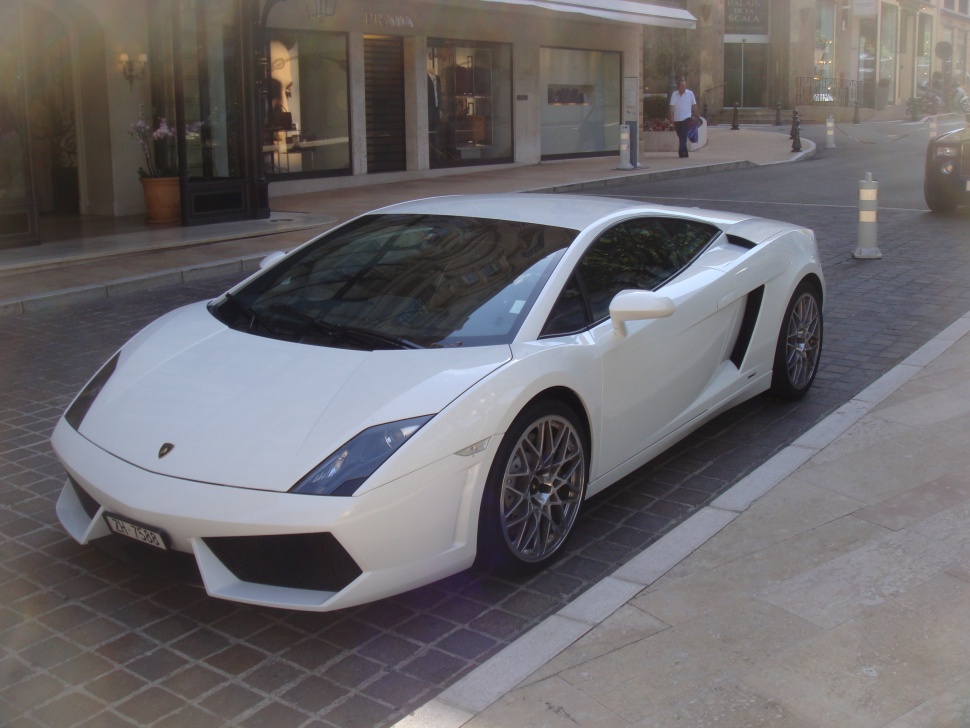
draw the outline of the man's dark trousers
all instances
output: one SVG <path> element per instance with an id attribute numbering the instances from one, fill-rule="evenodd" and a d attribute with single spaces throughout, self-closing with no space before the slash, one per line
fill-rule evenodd
<path id="1" fill-rule="evenodd" d="M 687 143 L 688 141 L 688 134 L 692 120 L 689 116 L 687 119 L 675 122 L 675 127 L 679 142 L 679 157 L 683 158 L 689 156 Z"/>

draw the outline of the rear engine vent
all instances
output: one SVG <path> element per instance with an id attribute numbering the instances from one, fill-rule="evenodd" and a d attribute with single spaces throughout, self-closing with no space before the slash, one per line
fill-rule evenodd
<path id="1" fill-rule="evenodd" d="M 204 542 L 226 567 L 241 581 L 272 586 L 320 591 L 339 591 L 356 579 L 363 572 L 331 533 L 312 533 L 285 535 L 205 538 Z"/>

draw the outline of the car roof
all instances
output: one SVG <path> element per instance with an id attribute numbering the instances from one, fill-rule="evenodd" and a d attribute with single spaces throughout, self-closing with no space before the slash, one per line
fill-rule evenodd
<path id="1" fill-rule="evenodd" d="M 443 196 L 404 202 L 375 210 L 374 214 L 396 213 L 445 215 L 507 220 L 582 230 L 604 218 L 621 213 L 673 215 L 699 219 L 726 228 L 752 216 L 688 207 L 678 207 L 645 203 L 627 199 L 584 195 L 525 193 L 507 193 L 503 194 Z"/>

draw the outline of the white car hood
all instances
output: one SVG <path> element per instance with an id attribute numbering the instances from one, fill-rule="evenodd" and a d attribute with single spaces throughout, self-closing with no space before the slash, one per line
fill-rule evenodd
<path id="1" fill-rule="evenodd" d="M 129 463 L 154 472 L 190 480 L 264 490 L 285 491 L 344 443 L 371 425 L 435 413 L 511 357 L 509 346 L 365 352 L 282 342 L 227 329 L 209 314 L 203 303 L 178 310 L 152 325 L 123 348 L 118 366 L 82 421 L 80 433 L 98 446 Z M 159 453 L 166 443 L 174 447 L 162 458 Z"/>

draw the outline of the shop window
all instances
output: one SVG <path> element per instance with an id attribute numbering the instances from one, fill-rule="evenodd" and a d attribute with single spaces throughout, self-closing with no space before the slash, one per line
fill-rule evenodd
<path id="1" fill-rule="evenodd" d="M 512 161 L 511 88 L 511 49 L 509 45 L 438 39 L 428 39 L 427 74 L 429 147 L 429 159 L 431 168 Z"/>
<path id="2" fill-rule="evenodd" d="M 826 89 L 825 93 L 831 93 L 828 89 L 834 81 L 835 75 L 833 63 L 833 52 L 836 22 L 836 11 L 834 3 L 824 0 L 818 0 L 816 8 L 815 61 L 814 78 L 823 82 L 821 86 Z"/>
<path id="3" fill-rule="evenodd" d="M 928 15 L 924 14 L 920 14 L 918 18 L 917 53 L 917 83 L 925 81 L 929 84 L 932 61 L 933 19 Z"/>
<path id="4" fill-rule="evenodd" d="M 350 173 L 350 163 L 347 42 L 345 34 L 325 32 L 269 29 L 270 68 L 269 97 L 263 137 L 264 166 L 268 173 L 278 175 L 295 174 Z"/>
<path id="5" fill-rule="evenodd" d="M 898 7 L 882 3 L 882 21 L 880 29 L 880 37 L 878 66 L 879 70 L 876 95 L 876 109 L 880 108 L 895 101 L 895 80 L 897 63 Z"/>
<path id="6" fill-rule="evenodd" d="M 621 58 L 620 53 L 551 48 L 540 48 L 540 82 L 543 95 L 541 110 L 541 154 L 543 158 L 589 156 L 618 152 L 621 103 Z"/>

